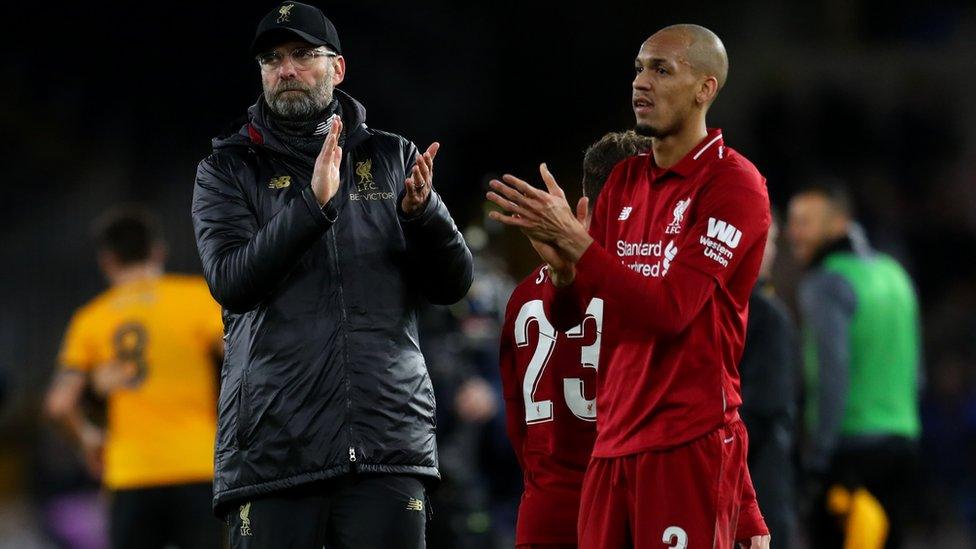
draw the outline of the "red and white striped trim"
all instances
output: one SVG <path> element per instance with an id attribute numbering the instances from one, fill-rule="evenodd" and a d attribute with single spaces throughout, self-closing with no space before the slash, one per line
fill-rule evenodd
<path id="1" fill-rule="evenodd" d="M 697 160 L 703 153 L 715 143 L 722 138 L 722 134 L 720 133 L 707 143 L 693 156 L 693 160 Z M 720 151 L 720 159 L 722 153 Z"/>

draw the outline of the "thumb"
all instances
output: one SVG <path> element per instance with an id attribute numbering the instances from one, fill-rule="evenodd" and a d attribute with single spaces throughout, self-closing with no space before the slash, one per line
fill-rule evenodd
<path id="1" fill-rule="evenodd" d="M 540 173 L 549 193 L 556 196 L 565 197 L 564 193 L 557 183 L 554 177 L 549 170 L 545 162 L 540 165 Z"/>
<path id="2" fill-rule="evenodd" d="M 588 214 L 588 198 L 584 196 L 580 198 L 577 205 L 576 212 L 576 217 L 579 222 L 585 224 L 586 219 Z"/>

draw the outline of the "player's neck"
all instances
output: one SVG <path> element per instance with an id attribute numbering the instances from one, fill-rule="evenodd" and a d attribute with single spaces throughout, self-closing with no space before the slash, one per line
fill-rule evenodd
<path id="1" fill-rule="evenodd" d="M 662 168 L 670 168 L 676 164 L 707 136 L 707 127 L 703 118 L 688 122 L 679 132 L 660 138 L 653 138 L 652 143 L 655 164 Z"/>
<path id="2" fill-rule="evenodd" d="M 116 287 L 128 284 L 136 281 L 155 278 L 162 274 L 162 269 L 159 265 L 151 264 L 142 264 L 121 268 L 109 276 L 111 286 Z"/>

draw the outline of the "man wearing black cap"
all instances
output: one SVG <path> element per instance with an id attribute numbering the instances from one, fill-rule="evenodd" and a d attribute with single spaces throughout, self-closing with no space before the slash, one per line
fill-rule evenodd
<path id="1" fill-rule="evenodd" d="M 214 152 L 199 164 L 192 208 L 197 243 L 210 290 L 224 309 L 226 353 L 222 374 L 215 461 L 214 510 L 228 522 L 231 545 L 237 547 L 411 548 L 423 547 L 426 515 L 425 482 L 438 478 L 432 386 L 419 347 L 417 312 L 422 299 L 442 305 L 455 302 L 465 295 L 472 281 L 472 257 L 441 198 L 431 188 L 436 142 L 422 154 L 408 139 L 366 127 L 364 106 L 334 87 L 343 81 L 345 63 L 335 27 L 316 7 L 288 1 L 273 10 L 260 22 L 252 50 L 261 69 L 263 93 L 239 132 L 214 140 Z"/>

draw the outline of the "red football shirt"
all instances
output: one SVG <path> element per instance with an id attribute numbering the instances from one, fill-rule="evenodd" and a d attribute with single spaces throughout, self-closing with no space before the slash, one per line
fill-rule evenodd
<path id="1" fill-rule="evenodd" d="M 545 283 L 547 311 L 556 328 L 577 323 L 590 299 L 597 294 L 604 300 L 604 332 L 610 336 L 604 345 L 598 392 L 600 416 L 593 457 L 614 457 L 684 444 L 734 419 L 741 403 L 738 366 L 744 344 L 749 296 L 756 281 L 771 217 L 764 178 L 747 159 L 724 145 L 721 130 L 710 130 L 704 140 L 669 170 L 656 166 L 651 154 L 628 158 L 615 167 L 595 204 L 590 233 L 594 240 L 576 265 L 576 280 L 564 290 Z"/>
<path id="2" fill-rule="evenodd" d="M 549 544 L 576 543 L 576 528 L 582 482 L 595 437 L 595 377 L 600 355 L 603 316 L 601 299 L 596 298 L 588 302 L 584 322 L 563 332 L 557 332 L 545 315 L 542 300 L 547 277 L 546 267 L 538 268 L 514 290 L 507 307 L 500 345 L 500 365 L 506 409 L 507 429 L 523 472 L 524 490 L 519 510 L 516 537 L 516 544 Z"/>

